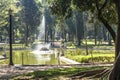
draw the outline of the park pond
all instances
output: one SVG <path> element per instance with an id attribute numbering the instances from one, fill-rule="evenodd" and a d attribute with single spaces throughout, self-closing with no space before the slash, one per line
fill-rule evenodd
<path id="1" fill-rule="evenodd" d="M 47 53 L 47 51 L 43 53 L 44 52 L 40 53 L 38 52 L 40 51 L 34 50 L 36 51 L 30 50 L 13 50 L 13 60 L 14 64 L 18 64 L 29 65 L 58 65 L 58 60 L 57 56 L 54 51 L 55 50 L 51 51 L 54 53 L 45 54 Z M 67 78 L 62 75 L 60 75 L 60 77 L 56 77 L 51 78 L 51 80 L 59 80 L 57 79 L 62 80 L 68 80 L 69 76 Z M 5 60 L 0 60 L 0 64 L 2 65 L 3 64 L 9 64 L 9 59 L 3 59 Z M 88 79 L 86 78 L 81 80 L 108 80 L 106 79 L 97 79 L 99 78 L 93 79 Z M 5 53 L 6 52 L 7 56 L 9 56 L 9 51 L 5 51 L 1 51 L 0 53 L 1 55 Z M 51 70 L 51 75 L 55 75 L 54 74 L 56 70 L 53 70 L 53 74 L 52 72 Z M 66 72 L 67 71 L 63 71 L 61 69 L 59 70 L 57 70 L 62 72 L 61 73 Z M 48 77 L 49 73 L 48 74 L 47 76 L 47 72 L 46 75 L 44 78 L 47 77 L 50 78 Z M 44 71 L 42 74 L 40 71 L 41 76 L 43 74 L 44 76 Z M 60 72 L 59 72 L 58 72 L 58 76 L 59 76 L 60 73 Z M 72 69 L 69 70 L 72 71 Z M 41 78 L 43 79 L 42 76 Z M 71 73 L 70 71 L 69 73 Z"/>
<path id="2" fill-rule="evenodd" d="M 48 53 L 48 51 L 43 51 L 45 52 L 40 51 L 36 51 L 26 50 L 13 50 L 13 60 L 14 64 L 18 64 L 31 65 L 44 65 L 48 64 L 53 65 L 58 64 L 58 60 L 56 55 L 55 55 L 53 50 L 53 53 Z M 7 59 L 0 60 L 0 64 L 8 64 L 9 62 L 9 58 Z M 6 53 L 7 55 L 8 57 L 9 55 L 9 51 L 4 52 L 6 51 L 0 51 L 0 55 L 2 55 Z"/>

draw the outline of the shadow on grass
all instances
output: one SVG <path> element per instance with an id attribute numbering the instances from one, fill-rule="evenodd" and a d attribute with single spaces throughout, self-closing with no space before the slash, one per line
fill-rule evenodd
<path id="1" fill-rule="evenodd" d="M 51 80 L 49 79 L 55 80 L 59 78 L 71 78 L 70 76 L 77 74 L 84 71 L 97 70 L 103 69 L 107 67 L 88 67 L 86 68 L 63 68 L 53 69 L 42 71 L 35 71 L 31 73 L 25 74 L 14 79 L 21 79 L 22 77 L 22 80 L 27 80 L 31 79 L 35 80 L 33 79 L 38 80 L 36 79 L 40 80 L 38 79 L 43 80 Z M 61 80 L 63 79 L 59 79 Z"/>

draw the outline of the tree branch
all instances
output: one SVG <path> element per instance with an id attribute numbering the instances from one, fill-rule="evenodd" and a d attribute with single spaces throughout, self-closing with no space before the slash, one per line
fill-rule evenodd
<path id="1" fill-rule="evenodd" d="M 100 7 L 98 2 L 100 1 L 96 0 L 95 2 L 98 13 L 98 18 L 105 26 L 107 30 L 108 30 L 112 37 L 115 43 L 116 36 L 115 32 L 109 24 L 107 20 L 103 18 L 102 13 L 103 8 L 104 9 L 107 4 L 108 0 L 105 0 L 102 6 L 103 7 Z"/>
<path id="2" fill-rule="evenodd" d="M 97 10 L 99 11 L 100 9 L 99 10 L 98 0 L 95 0 Z"/>
<path id="3" fill-rule="evenodd" d="M 105 0 L 102 6 L 103 7 L 99 7 L 99 3 L 98 2 L 100 1 L 96 0 L 95 1 L 97 10 L 99 11 L 103 11 L 102 10 L 107 4 L 108 0 Z"/>
<path id="4" fill-rule="evenodd" d="M 104 24 L 106 28 L 109 32 L 112 37 L 114 42 L 115 42 L 116 36 L 115 32 L 109 24 L 107 20 L 106 21 L 103 17 L 99 17 L 99 20 Z"/>
<path id="5" fill-rule="evenodd" d="M 102 10 L 107 4 L 108 0 L 105 0 L 101 8 L 99 9 Z"/>

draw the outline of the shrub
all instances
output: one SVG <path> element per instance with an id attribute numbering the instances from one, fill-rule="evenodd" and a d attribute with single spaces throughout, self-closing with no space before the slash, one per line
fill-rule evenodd
<path id="1" fill-rule="evenodd" d="M 74 51 L 71 51 L 70 50 L 66 52 L 65 56 L 68 58 L 72 59 L 78 62 L 80 62 L 80 63 L 93 63 L 94 62 L 94 63 L 109 63 L 109 62 L 113 62 L 114 61 L 114 54 L 112 53 L 112 51 L 98 51 L 98 52 L 96 51 L 92 51 L 91 54 L 88 55 L 85 55 L 85 51 L 81 51 L 80 49 L 77 49 L 76 51 L 74 50 Z M 92 55 L 91 55 L 92 54 Z"/>

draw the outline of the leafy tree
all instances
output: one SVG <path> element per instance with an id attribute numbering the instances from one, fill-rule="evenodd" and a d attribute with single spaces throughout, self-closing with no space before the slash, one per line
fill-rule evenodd
<path id="1" fill-rule="evenodd" d="M 22 17 L 22 21 L 25 25 L 26 29 L 25 30 L 26 33 L 25 36 L 26 34 L 25 38 L 26 36 L 25 43 L 26 41 L 26 46 L 28 46 L 28 43 L 31 38 L 32 40 L 37 29 L 37 27 L 40 23 L 40 11 L 37 5 L 36 4 L 35 0 L 21 0 L 21 3 L 23 7 L 22 10 L 22 14 L 23 12 Z"/>
<path id="2" fill-rule="evenodd" d="M 52 12 L 52 13 L 57 14 L 59 16 L 66 16 L 67 13 L 67 16 L 70 12 L 69 13 L 67 12 L 71 7 L 71 3 L 74 4 L 77 9 L 81 11 L 88 11 L 88 10 L 94 13 L 96 13 L 96 16 L 97 14 L 99 20 L 104 24 L 107 30 L 108 30 L 112 37 L 115 43 L 115 56 L 116 58 L 114 66 L 109 80 L 119 80 L 120 78 L 120 66 L 119 68 L 120 60 L 120 0 L 68 0 L 70 1 L 66 0 L 65 1 L 63 0 L 52 0 L 51 3 L 51 7 L 50 5 Z M 117 33 L 115 33 L 115 32 L 111 26 L 111 24 L 116 24 L 116 22 L 118 26 L 117 27 Z"/>
<path id="3" fill-rule="evenodd" d="M 8 14 L 9 4 L 10 2 L 6 0 L 0 0 L 0 28 L 1 32 L 0 30 L 1 34 L 0 32 L 1 38 L 1 39 L 5 36 L 9 35 L 8 34 L 8 26 L 7 28 L 8 24 L 8 20 L 9 16 Z"/>
<path id="4" fill-rule="evenodd" d="M 45 18 L 46 22 L 45 20 L 46 24 L 45 22 L 46 28 L 46 36 L 47 40 L 49 37 L 52 41 L 53 39 L 53 35 L 54 37 L 53 31 L 54 33 L 55 20 L 56 20 L 55 16 L 53 16 L 50 12 L 49 8 L 46 8 L 45 11 L 45 16 L 46 20 Z M 47 37 L 47 35 L 48 35 L 48 36 Z"/>
<path id="5" fill-rule="evenodd" d="M 87 21 L 83 18 L 83 16 L 84 18 L 83 13 L 77 11 L 76 10 L 74 14 L 76 19 L 75 22 L 75 26 L 76 24 L 75 28 L 76 32 L 75 30 L 76 34 L 75 32 L 76 35 L 78 44 L 76 45 L 80 46 L 81 45 L 81 41 L 83 37 L 84 33 L 84 22 L 82 21 L 86 21 L 85 22 Z"/>
<path id="6" fill-rule="evenodd" d="M 120 61 L 120 0 L 113 0 L 113 4 L 114 3 L 116 7 L 117 17 L 118 21 L 117 26 L 118 24 L 117 31 L 117 35 L 116 33 L 117 37 L 116 35 L 116 41 L 115 45 L 116 49 L 115 47 L 116 53 L 116 58 L 113 69 L 111 73 L 110 78 L 109 80 L 119 80 L 120 78 L 120 65 L 119 67 Z"/>
<path id="7" fill-rule="evenodd" d="M 9 16 L 9 9 L 11 8 L 12 9 L 12 13 L 13 17 L 12 18 L 12 23 L 13 21 L 14 23 L 14 18 L 16 14 L 17 12 L 18 14 L 19 8 L 18 9 L 17 4 L 18 0 L 8 0 L 10 1 L 6 0 L 0 0 L 0 26 L 2 33 L 3 34 L 0 34 L 2 36 L 1 39 L 3 37 L 4 40 L 4 37 L 8 36 L 9 28 L 8 24 L 10 23 L 8 22 Z M 15 26 L 15 24 L 13 23 L 12 26 Z"/>
<path id="8" fill-rule="evenodd" d="M 74 36 L 76 36 L 76 32 L 75 34 L 76 30 L 75 27 L 72 26 L 76 26 L 73 24 L 75 24 L 75 20 L 77 20 L 72 17 L 68 19 L 66 19 L 66 24 L 68 25 L 68 29 L 69 29 L 67 33 L 68 33 L 69 39 L 69 41 L 74 41 L 73 38 L 74 40 Z"/>

